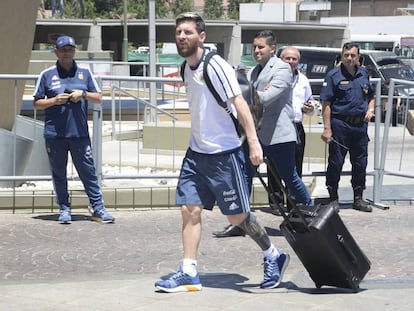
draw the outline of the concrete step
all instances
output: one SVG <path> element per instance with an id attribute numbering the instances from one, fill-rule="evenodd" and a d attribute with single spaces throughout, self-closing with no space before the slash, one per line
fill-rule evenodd
<path id="1" fill-rule="evenodd" d="M 112 187 L 103 187 L 102 190 L 106 207 L 109 209 L 123 210 L 124 209 L 143 209 L 166 208 L 176 207 L 175 202 L 175 185 L 169 186 L 158 185 L 160 186 L 136 187 L 132 186 Z M 55 194 L 53 189 L 32 190 L 15 188 L 14 192 L 12 189 L 2 189 L 0 192 L 0 211 L 27 212 L 43 212 L 57 211 L 58 208 L 55 202 Z M 265 190 L 258 180 L 254 180 L 253 189 L 251 200 L 252 207 L 268 207 L 268 197 Z M 86 209 L 89 203 L 87 196 L 81 187 L 75 187 L 70 190 L 70 198 L 73 209 Z M 304 182 L 311 194 L 315 186 L 315 177 L 304 177 Z"/>

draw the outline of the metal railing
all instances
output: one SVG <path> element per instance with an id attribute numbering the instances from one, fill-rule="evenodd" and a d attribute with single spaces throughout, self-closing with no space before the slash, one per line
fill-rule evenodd
<path id="1" fill-rule="evenodd" d="M 376 144 L 378 144 L 374 157 L 375 161 L 374 172 L 374 190 L 373 197 L 379 202 L 381 198 L 384 176 L 387 175 L 392 176 L 396 176 L 410 179 L 414 179 L 414 174 L 408 174 L 402 171 L 403 158 L 405 154 L 406 138 L 406 131 L 403 131 L 402 136 L 403 136 L 399 161 L 399 170 L 386 170 L 385 166 L 388 153 L 391 121 L 392 113 L 393 109 L 392 109 L 394 98 L 394 89 L 403 88 L 410 90 L 414 87 L 414 81 L 401 80 L 390 78 L 390 84 L 385 111 L 384 127 L 382 145 L 380 146 L 380 140 L 376 138 Z M 403 102 L 403 122 L 405 127 L 407 127 L 408 115 L 411 102 L 414 98 L 411 91 L 408 91 L 406 96 L 402 98 Z M 376 106 L 376 115 L 380 116 L 379 109 L 381 109 L 380 104 Z M 412 161 L 412 154 L 408 154 L 406 157 L 407 161 Z M 379 127 L 376 127 L 376 137 L 380 138 Z M 379 97 L 380 94 L 377 87 L 377 96 Z M 410 198 L 412 202 L 414 198 Z"/>
<path id="2" fill-rule="evenodd" d="M 113 180 L 157 180 L 161 182 L 168 180 L 175 180 L 178 176 L 178 171 L 185 149 L 177 149 L 176 142 L 181 139 L 179 132 L 179 118 L 177 111 L 181 109 L 186 111 L 186 103 L 183 99 L 183 92 L 180 88 L 181 80 L 177 78 L 166 78 L 115 76 L 105 76 L 96 77 L 105 95 L 103 104 L 92 104 L 92 138 L 94 157 L 98 175 L 101 181 L 106 182 Z M 384 143 L 380 146 L 380 120 L 375 120 L 375 128 L 374 169 L 367 174 L 374 177 L 374 185 L 373 198 L 374 202 L 381 202 L 381 191 L 383 176 L 387 174 L 410 178 L 414 176 L 398 172 L 385 170 L 386 145 L 390 116 L 388 113 L 385 121 L 389 123 L 384 128 Z M 0 176 L 0 181 L 11 181 L 15 183 L 29 181 L 51 181 L 51 175 L 14 175 Z M 311 164 L 315 160 L 308 156 L 305 159 L 307 169 L 304 169 L 303 176 L 324 176 L 326 168 L 326 156 L 319 159 L 322 169 L 314 170 Z M 167 122 L 172 139 L 171 149 L 166 150 L 160 147 L 161 138 L 159 132 Z M 142 137 L 143 129 L 150 124 L 154 125 L 154 148 L 146 148 Z M 37 75 L 0 75 L 0 80 L 8 80 L 17 81 L 22 80 L 36 82 Z M 376 108 L 376 115 L 381 115 L 381 88 L 379 79 L 372 79 L 377 95 Z M 315 124 L 308 118 L 304 125 L 308 135 L 322 126 Z M 392 80 L 387 106 L 392 102 L 392 92 L 396 83 L 405 83 L 411 85 L 412 82 Z M 68 173 L 68 179 L 72 181 L 79 181 L 75 170 L 72 166 Z M 124 121 L 124 111 L 129 108 L 136 114 L 127 116 L 133 121 Z M 104 111 L 110 111 L 110 126 L 105 128 Z M 117 168 L 108 173 L 103 171 L 103 166 L 112 166 Z M 33 110 L 30 115 L 36 119 L 42 119 L 38 112 Z M 107 146 L 108 142 L 103 141 L 108 131 L 110 139 L 109 148 Z M 16 94 L 14 102 L 16 113 L 19 102 Z M 133 166 L 136 170 L 132 172 L 126 171 L 125 167 Z M 16 196 L 16 191 L 19 187 L 15 185 L 12 189 L 12 196 Z M 130 131 L 134 133 L 126 138 L 121 137 Z M 158 119 L 162 115 L 168 120 L 163 122 Z M 322 80 L 311 80 L 311 83 L 322 83 Z M 312 144 L 307 142 L 307 148 L 313 148 Z M 110 154 L 114 160 L 106 160 Z M 30 83 L 26 83 L 28 88 L 33 87 Z M 138 189 L 140 185 L 129 186 Z M 351 174 L 344 170 L 343 175 Z M 124 105 L 134 103 L 126 108 Z M 14 93 L 17 94 L 17 87 L 15 87 Z M 141 121 L 142 112 L 144 116 Z"/>

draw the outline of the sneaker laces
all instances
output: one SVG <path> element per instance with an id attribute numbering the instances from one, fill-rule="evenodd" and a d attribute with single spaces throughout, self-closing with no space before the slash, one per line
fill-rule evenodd
<path id="1" fill-rule="evenodd" d="M 165 282 L 171 286 L 179 286 L 188 283 L 188 275 L 181 271 L 178 271 L 168 279 L 163 282 Z"/>
<path id="2" fill-rule="evenodd" d="M 274 279 L 273 278 L 273 276 L 276 275 L 280 275 L 279 266 L 278 268 L 277 258 L 273 259 L 271 259 L 265 258 L 263 265 L 264 265 L 264 280 Z"/>
<path id="3" fill-rule="evenodd" d="M 187 273 L 186 275 L 185 273 L 181 271 L 177 271 L 172 277 L 171 275 L 171 280 L 175 280 L 179 282 L 181 279 L 185 279 L 187 277 Z"/>
<path id="4" fill-rule="evenodd" d="M 101 209 L 96 210 L 95 209 L 94 214 L 100 217 L 105 216 L 107 214 L 105 208 L 101 208 Z"/>

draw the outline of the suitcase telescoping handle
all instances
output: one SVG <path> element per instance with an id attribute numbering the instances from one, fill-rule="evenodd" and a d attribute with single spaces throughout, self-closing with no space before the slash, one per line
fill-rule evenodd
<path id="1" fill-rule="evenodd" d="M 268 186 L 261 175 L 257 170 L 256 173 L 256 174 L 266 191 L 269 195 L 270 200 L 276 205 L 285 221 L 290 225 L 290 221 L 289 220 L 288 215 L 286 215 L 285 211 L 281 208 L 280 204 L 276 204 L 275 193 L 274 195 L 274 190 L 269 188 Z"/>
<path id="2" fill-rule="evenodd" d="M 295 201 L 288 194 L 286 187 L 282 184 L 281 179 L 274 165 L 269 158 L 264 158 L 264 161 L 267 165 L 268 170 L 267 175 L 271 174 L 274 178 L 277 185 L 282 191 L 284 195 L 287 199 L 287 206 L 291 211 L 295 211 L 305 225 L 308 224 L 307 223 L 303 214 L 297 206 Z M 289 219 L 288 213 L 286 214 L 285 210 L 281 208 L 280 204 L 276 204 L 275 191 L 270 183 L 270 188 L 264 181 L 262 177 L 258 171 L 256 171 L 256 174 L 269 195 L 271 200 L 277 207 L 281 213 L 282 216 L 286 222 L 291 228 L 293 227 Z"/>

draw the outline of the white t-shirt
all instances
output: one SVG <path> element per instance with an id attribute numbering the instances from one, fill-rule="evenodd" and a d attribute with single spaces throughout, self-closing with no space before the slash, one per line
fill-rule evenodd
<path id="1" fill-rule="evenodd" d="M 214 97 L 209 90 L 203 78 L 203 69 L 205 53 L 196 68 L 191 68 L 186 64 L 184 75 L 185 86 L 188 99 L 191 118 L 191 127 L 190 148 L 197 152 L 209 154 L 213 154 L 237 148 L 241 143 L 233 122 L 231 118 L 224 108 L 219 105 Z M 207 70 L 212 83 L 215 89 L 224 101 L 241 94 L 241 90 L 236 77 L 235 71 L 220 55 L 216 55 L 211 58 Z M 237 116 L 234 106 L 227 100 L 227 107 Z"/>

